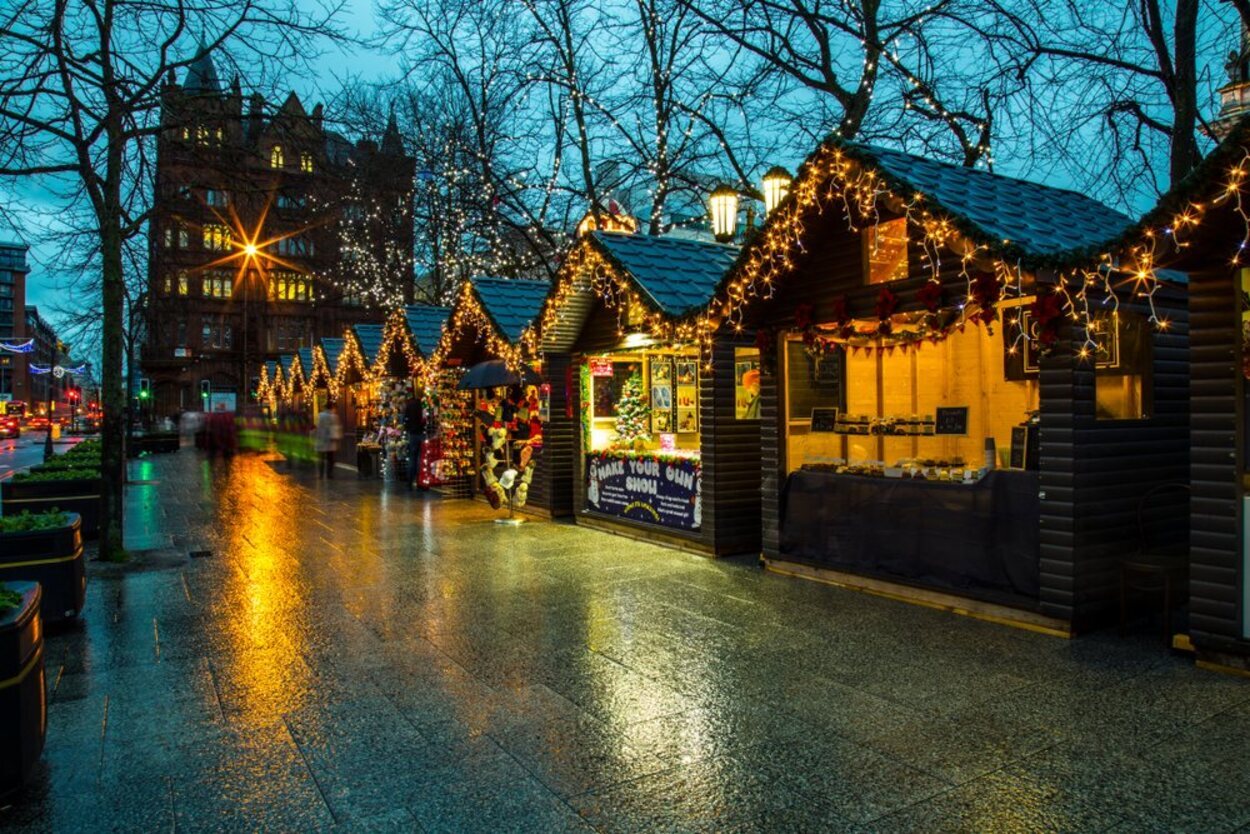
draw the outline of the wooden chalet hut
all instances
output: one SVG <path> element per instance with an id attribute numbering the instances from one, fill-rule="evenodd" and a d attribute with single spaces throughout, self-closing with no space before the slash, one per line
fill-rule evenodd
<path id="1" fill-rule="evenodd" d="M 555 388 L 565 379 L 570 408 L 553 405 L 549 442 L 568 477 L 576 522 L 709 555 L 758 552 L 760 498 L 758 384 L 760 355 L 752 340 L 727 328 L 705 333 L 700 322 L 677 322 L 703 313 L 739 253 L 737 247 L 675 238 L 594 231 L 583 237 L 564 264 L 534 339 Z"/>
<path id="2" fill-rule="evenodd" d="M 1250 476 L 1246 467 L 1250 456 L 1250 286 L 1250 219 L 1245 208 L 1250 204 L 1250 119 L 1233 126 L 1227 137 L 1192 174 L 1161 199 L 1157 206 L 1108 248 L 1124 260 L 1147 267 L 1181 270 L 1189 277 L 1189 532 L 1187 556 L 1177 597 L 1187 602 L 1187 625 L 1175 643 L 1193 647 L 1199 664 L 1250 671 Z M 1147 460 L 1156 452 L 1142 450 Z"/>
<path id="3" fill-rule="evenodd" d="M 456 386 L 461 374 L 479 363 L 498 359 L 514 370 L 528 364 L 523 351 L 523 336 L 535 321 L 552 286 L 544 281 L 476 276 L 464 284 L 448 322 L 426 364 L 426 385 L 435 392 L 446 460 L 465 474 L 477 471 L 485 458 L 481 422 L 474 417 L 505 392 L 501 391 L 459 391 Z M 525 504 L 517 509 L 544 517 L 567 515 L 568 508 L 559 487 L 552 479 L 563 473 L 554 468 L 548 457 L 547 434 L 543 427 L 543 451 L 537 454 Z M 552 386 L 543 384 L 533 393 L 541 399 L 543 415 L 564 406 L 550 401 Z M 485 485 L 480 477 L 471 477 L 472 495 L 485 498 Z M 460 443 L 455 449 L 448 447 L 449 442 Z"/>
<path id="4" fill-rule="evenodd" d="M 720 288 L 703 326 L 756 328 L 761 357 L 762 555 L 767 567 L 1064 635 L 1113 617 L 1117 604 L 1120 560 L 1137 546 L 1139 512 L 1155 487 L 1185 481 L 1189 469 L 1187 325 L 1183 289 L 1119 266 L 1105 247 L 1131 220 L 1084 195 L 833 138 L 818 146 Z M 1184 523 L 1184 501 L 1174 495 L 1149 509 L 1155 518 Z"/>

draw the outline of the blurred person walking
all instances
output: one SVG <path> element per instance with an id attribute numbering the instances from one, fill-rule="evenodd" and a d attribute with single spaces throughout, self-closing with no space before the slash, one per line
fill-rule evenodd
<path id="1" fill-rule="evenodd" d="M 335 453 L 342 435 L 342 429 L 340 421 L 328 402 L 327 402 L 318 416 L 314 436 L 314 450 L 319 454 L 318 478 L 333 478 Z"/>
<path id="2" fill-rule="evenodd" d="M 428 433 L 425 409 L 422 400 L 422 392 L 417 389 L 407 403 L 404 414 L 404 425 L 407 436 L 409 459 L 407 486 L 411 490 L 415 484 L 426 490 L 426 485 L 421 484 L 422 449 Z"/>

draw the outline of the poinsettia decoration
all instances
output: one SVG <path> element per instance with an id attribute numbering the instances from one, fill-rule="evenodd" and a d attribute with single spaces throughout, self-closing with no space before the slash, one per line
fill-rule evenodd
<path id="1" fill-rule="evenodd" d="M 794 316 L 796 330 L 805 331 L 811 328 L 814 323 L 814 305 L 808 301 L 797 305 Z"/>
<path id="2" fill-rule="evenodd" d="M 1001 297 L 1001 286 L 995 275 L 991 273 L 980 273 L 971 281 L 970 295 L 978 308 L 973 317 L 974 321 L 987 325 L 991 325 L 997 316 L 995 306 Z"/>
<path id="3" fill-rule="evenodd" d="M 891 319 L 899 304 L 899 297 L 888 287 L 883 287 L 878 295 L 876 303 L 876 312 L 880 321 L 877 333 L 882 336 L 889 336 L 892 332 L 892 323 Z"/>
<path id="4" fill-rule="evenodd" d="M 926 310 L 931 313 L 936 313 L 940 307 L 942 302 L 942 289 L 941 284 L 935 281 L 927 281 L 917 292 L 917 299 Z"/>
<path id="5" fill-rule="evenodd" d="M 761 328 L 755 333 L 755 347 L 759 350 L 761 369 L 770 374 L 775 367 L 776 347 L 775 334 L 772 330 Z"/>
<path id="6" fill-rule="evenodd" d="M 854 331 L 854 327 L 846 296 L 842 295 L 835 298 L 832 303 L 832 321 L 837 327 L 839 335 L 843 338 L 849 338 Z"/>
<path id="7" fill-rule="evenodd" d="M 1030 315 L 1034 324 L 1034 336 L 1042 350 L 1048 350 L 1054 346 L 1058 337 L 1058 328 L 1062 318 L 1062 298 L 1056 293 L 1050 292 L 1038 295 L 1030 307 Z"/>

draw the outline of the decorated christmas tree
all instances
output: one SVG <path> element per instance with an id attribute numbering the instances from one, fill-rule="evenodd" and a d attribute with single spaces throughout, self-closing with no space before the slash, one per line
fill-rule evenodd
<path id="1" fill-rule="evenodd" d="M 635 442 L 648 440 L 647 423 L 649 411 L 642 385 L 641 375 L 635 371 L 627 380 L 622 390 L 620 400 L 616 407 L 616 430 L 618 441 L 622 446 L 633 446 Z"/>

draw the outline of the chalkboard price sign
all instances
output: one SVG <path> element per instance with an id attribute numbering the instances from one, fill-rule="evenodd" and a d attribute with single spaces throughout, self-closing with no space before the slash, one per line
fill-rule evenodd
<path id="1" fill-rule="evenodd" d="M 813 433 L 831 433 L 836 431 L 836 426 L 839 409 L 835 407 L 818 407 L 811 410 L 810 431 Z"/>
<path id="2" fill-rule="evenodd" d="M 968 435 L 968 407 L 962 407 L 940 407 L 936 409 L 935 426 L 935 435 Z"/>

